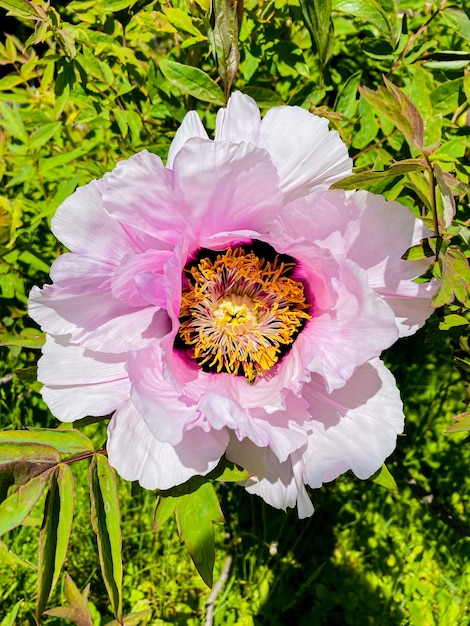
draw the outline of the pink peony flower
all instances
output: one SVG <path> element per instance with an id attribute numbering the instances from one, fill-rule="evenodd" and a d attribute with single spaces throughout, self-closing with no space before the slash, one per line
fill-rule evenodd
<path id="1" fill-rule="evenodd" d="M 195 111 L 187 114 L 172 143 L 166 164 L 146 150 L 118 164 L 112 172 L 76 190 L 59 208 L 52 222 L 53 233 L 71 251 L 57 258 L 50 272 L 54 284 L 31 290 L 29 313 L 48 334 L 38 367 L 44 400 L 58 419 L 69 422 L 85 417 L 112 414 L 107 447 L 110 462 L 125 479 L 138 480 L 143 487 L 166 489 L 213 470 L 223 455 L 253 474 L 244 486 L 278 509 L 297 505 L 300 518 L 313 514 L 305 486 L 318 487 L 350 469 L 362 480 L 372 475 L 394 449 L 405 418 L 395 380 L 378 356 L 400 337 L 414 333 L 429 315 L 433 285 L 412 282 L 427 268 L 427 261 L 405 262 L 400 255 L 428 232 L 406 207 L 363 191 L 352 193 L 328 189 L 333 182 L 351 173 L 351 161 L 337 133 L 328 130 L 328 122 L 302 109 L 288 106 L 271 109 L 262 120 L 254 100 L 237 92 L 217 117 L 215 139 L 210 141 Z"/>

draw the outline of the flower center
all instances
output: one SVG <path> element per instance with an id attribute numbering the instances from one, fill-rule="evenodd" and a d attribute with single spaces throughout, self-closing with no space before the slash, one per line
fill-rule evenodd
<path id="1" fill-rule="evenodd" d="M 293 257 L 278 254 L 271 246 L 257 241 L 248 246 L 243 245 L 220 252 L 201 250 L 196 260 L 189 263 L 184 269 L 188 285 L 183 290 L 179 321 L 180 326 L 175 344 L 178 348 L 189 349 L 191 357 L 206 371 L 225 372 L 235 375 L 243 375 L 250 383 L 267 373 L 290 348 L 307 321 L 311 318 L 308 312 L 311 305 L 307 302 L 302 282 L 292 277 L 297 265 Z"/>

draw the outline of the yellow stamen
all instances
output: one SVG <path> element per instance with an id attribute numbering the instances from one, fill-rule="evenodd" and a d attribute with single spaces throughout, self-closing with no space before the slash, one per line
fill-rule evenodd
<path id="1" fill-rule="evenodd" d="M 263 376 L 290 347 L 310 316 L 307 312 L 310 306 L 305 297 L 303 284 L 289 276 L 295 267 L 295 260 L 284 261 L 275 253 L 271 262 L 242 247 L 222 251 L 213 261 L 208 257 L 202 258 L 186 270 L 189 287 L 183 290 L 180 317 L 179 336 L 185 346 L 192 349 L 192 358 L 200 365 L 212 371 L 243 375 L 250 382 L 254 382 L 258 376 Z"/>

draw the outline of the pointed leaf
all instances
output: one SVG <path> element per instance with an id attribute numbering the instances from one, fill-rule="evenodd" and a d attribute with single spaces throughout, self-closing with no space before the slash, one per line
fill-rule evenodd
<path id="1" fill-rule="evenodd" d="M 45 447 L 54 449 L 53 458 L 60 461 L 60 457 L 55 454 L 56 452 L 68 455 L 76 455 L 94 451 L 94 447 L 91 441 L 82 433 L 75 429 L 69 429 L 65 430 L 57 429 L 33 429 L 29 430 L 5 431 L 0 432 L 0 450 L 2 444 L 8 443 L 24 445 L 25 444 L 36 444 L 41 445 L 41 451 Z M 0 451 L 0 459 L 3 458 Z M 20 452 L 25 449 L 21 447 Z"/>
<path id="2" fill-rule="evenodd" d="M 74 482 L 70 465 L 60 464 L 52 474 L 50 487 L 46 501 L 43 524 L 40 534 L 39 549 L 38 582 L 38 593 L 36 609 L 36 617 L 38 624 L 48 600 L 56 584 L 66 556 L 72 524 L 74 500 Z"/>
<path id="3" fill-rule="evenodd" d="M 398 491 L 397 485 L 393 476 L 388 469 L 384 463 L 382 466 L 371 478 L 373 482 L 382 486 L 389 490 Z"/>
<path id="4" fill-rule="evenodd" d="M 79 626 L 93 626 L 93 620 L 88 607 L 88 595 L 90 586 L 89 583 L 81 594 L 70 576 L 67 573 L 65 583 L 65 595 L 69 606 L 61 607 L 57 607 L 45 611 L 45 614 L 63 619 L 68 620 Z"/>
<path id="5" fill-rule="evenodd" d="M 159 495 L 157 499 L 154 512 L 153 527 L 153 531 L 158 531 L 165 523 L 171 516 L 175 511 L 178 499 L 177 497 L 167 496 L 166 497 Z"/>
<path id="6" fill-rule="evenodd" d="M 8 494 L 8 490 L 14 485 L 22 485 L 32 478 L 51 468 L 55 467 L 61 460 L 58 452 L 50 446 L 34 443 L 13 442 L 3 441 L 0 440 L 0 502 L 6 498 Z"/>
<path id="7" fill-rule="evenodd" d="M 209 34 L 214 56 L 217 63 L 218 71 L 225 88 L 225 96 L 227 98 L 240 62 L 240 55 L 238 45 L 238 38 L 239 16 L 238 11 L 242 5 L 235 0 L 212 0 L 211 5 L 211 20 L 212 28 Z"/>
<path id="8" fill-rule="evenodd" d="M 455 298 L 465 305 L 468 305 L 470 297 L 470 269 L 469 262 L 462 250 L 454 246 L 449 246 L 444 255 L 440 256 L 439 261 L 441 265 L 441 272 L 442 278 L 440 287 L 432 299 L 432 306 L 439 307 L 445 304 L 451 304 Z"/>
<path id="9" fill-rule="evenodd" d="M 355 174 L 344 178 L 331 185 L 332 189 L 354 190 L 366 188 L 379 181 L 388 178 L 402 175 L 410 172 L 423 171 L 426 166 L 418 159 L 411 159 L 406 162 L 398 162 L 387 169 L 382 171 L 375 171 L 371 170 Z"/>
<path id="10" fill-rule="evenodd" d="M 125 626 L 141 626 L 143 623 L 143 618 L 148 616 L 152 613 L 152 609 L 146 609 L 146 610 L 135 612 L 128 614 L 123 618 L 123 622 Z M 106 623 L 106 626 L 120 626 L 121 623 L 116 620 Z"/>
<path id="11" fill-rule="evenodd" d="M 122 586 L 123 572 L 121 550 L 121 532 L 119 502 L 115 474 L 104 454 L 96 454 L 91 464 L 89 475 L 92 510 L 92 522 L 97 538 L 101 570 L 108 594 L 116 619 L 122 620 Z"/>
<path id="12" fill-rule="evenodd" d="M 23 484 L 15 491 L 10 495 L 4 499 L 0 506 L 0 535 L 18 526 L 23 522 L 40 498 L 45 488 L 49 476 L 52 470 L 48 469 Z"/>
<path id="13" fill-rule="evenodd" d="M 37 6 L 32 2 L 25 0 L 0 0 L 0 6 L 7 10 L 9 15 L 22 18 L 36 19 L 46 17 L 43 9 Z"/>
<path id="14" fill-rule="evenodd" d="M 18 613 L 23 600 L 19 600 L 8 613 L 4 618 L 0 624 L 0 626 L 15 626 Z"/>
<path id="15" fill-rule="evenodd" d="M 206 482 L 194 492 L 179 497 L 176 508 L 177 522 L 180 536 L 184 543 L 201 577 L 210 588 L 213 582 L 213 571 L 215 559 L 214 523 L 224 523 L 224 519 L 214 487 L 211 483 Z"/>
<path id="16" fill-rule="evenodd" d="M 445 431 L 448 433 L 461 432 L 465 432 L 470 431 L 470 411 L 465 412 L 458 415 L 454 418 L 455 423 Z"/>
<path id="17" fill-rule="evenodd" d="M 451 225 L 456 212 L 456 206 L 452 190 L 446 180 L 446 174 L 436 162 L 433 166 L 434 174 L 438 185 L 437 202 L 438 215 L 445 230 Z"/>
<path id="18" fill-rule="evenodd" d="M 198 68 L 172 61 L 167 59 L 160 60 L 160 69 L 167 80 L 183 92 L 189 94 L 198 99 L 203 101 L 222 106 L 226 104 L 224 96 L 219 86 L 203 71 Z"/>
<path id="19" fill-rule="evenodd" d="M 320 2 L 310 2 L 307 0 L 300 0 L 300 4 L 303 18 L 306 27 L 309 32 L 312 41 L 315 46 L 322 68 L 327 63 L 333 52 L 334 32 L 332 17 L 332 4 L 331 0 L 323 0 Z"/>
<path id="20" fill-rule="evenodd" d="M 35 150 L 39 148 L 48 142 L 56 133 L 62 126 L 62 122 L 52 122 L 43 125 L 31 134 L 29 141 L 29 147 L 31 150 Z"/>

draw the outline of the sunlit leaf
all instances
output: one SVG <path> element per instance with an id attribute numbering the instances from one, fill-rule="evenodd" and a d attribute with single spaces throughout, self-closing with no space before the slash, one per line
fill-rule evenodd
<path id="1" fill-rule="evenodd" d="M 108 594 L 116 619 L 122 620 L 122 588 L 123 572 L 121 550 L 121 532 L 119 502 L 115 474 L 104 454 L 96 454 L 90 466 L 89 477 L 92 508 L 92 522 L 97 538 L 101 570 Z"/>
<path id="2" fill-rule="evenodd" d="M 154 530 L 157 531 L 162 527 L 175 511 L 178 499 L 177 497 L 169 496 L 164 497 L 159 495 L 157 498 L 154 512 L 153 527 Z"/>
<path id="3" fill-rule="evenodd" d="M 45 19 L 45 13 L 42 8 L 27 0 L 0 0 L 0 6 L 7 10 L 9 15 L 22 18 L 31 19 Z"/>
<path id="4" fill-rule="evenodd" d="M 0 346 L 19 346 L 29 348 L 41 348 L 45 341 L 45 335 L 42 331 L 28 327 L 23 329 L 20 333 L 15 335 L 11 334 L 0 334 Z"/>
<path id="5" fill-rule="evenodd" d="M 383 171 L 376 171 L 370 170 L 365 172 L 361 172 L 344 178 L 334 183 L 330 188 L 334 189 L 353 190 L 366 188 L 378 181 L 383 179 L 402 175 L 411 172 L 421 171 L 425 169 L 425 165 L 419 160 L 410 160 L 407 162 L 400 162 Z"/>
<path id="6" fill-rule="evenodd" d="M 380 485 L 390 490 L 397 491 L 398 489 L 396 482 L 393 476 L 388 469 L 384 463 L 381 468 L 370 478 L 375 483 Z"/>
<path id="7" fill-rule="evenodd" d="M 465 305 L 469 305 L 470 283 L 470 269 L 469 262 L 462 250 L 455 246 L 449 246 L 444 255 L 440 256 L 439 260 L 441 267 L 441 273 L 442 279 L 438 290 L 432 300 L 433 307 L 439 307 L 445 304 L 450 304 L 456 299 Z"/>
<path id="8" fill-rule="evenodd" d="M 223 106 L 225 105 L 225 98 L 220 88 L 205 72 L 198 68 L 173 61 L 164 58 L 160 63 L 160 68 L 165 77 L 171 83 L 183 92 L 191 95 L 200 100 Z"/>
<path id="9" fill-rule="evenodd" d="M 71 621 L 78 626 L 93 626 L 93 620 L 88 605 L 88 596 L 90 587 L 89 583 L 81 594 L 70 576 L 67 573 L 65 583 L 65 596 L 69 606 L 57 607 L 50 609 L 44 612 L 49 616 Z"/>
<path id="10" fill-rule="evenodd" d="M 454 424 L 447 429 L 446 433 L 465 432 L 470 431 L 470 411 L 465 412 L 458 415 L 454 418 Z"/>
<path id="11" fill-rule="evenodd" d="M 1 445 L 7 442 L 21 444 L 42 444 L 42 446 L 50 447 L 54 449 L 53 458 L 55 462 L 59 462 L 60 458 L 54 453 L 58 452 L 67 455 L 76 455 L 94 451 L 94 447 L 92 443 L 84 434 L 77 430 L 73 429 L 62 430 L 58 429 L 33 429 L 29 430 L 4 431 L 0 432 L 0 451 Z M 19 453 L 20 455 L 25 448 L 20 448 Z"/>
<path id="12" fill-rule="evenodd" d="M 240 61 L 240 55 L 238 45 L 238 39 L 239 9 L 243 5 L 236 0 L 211 0 L 211 14 L 210 19 L 212 27 L 209 34 L 213 52 L 217 65 L 219 74 L 225 87 L 225 95 L 227 99 Z"/>
<path id="13" fill-rule="evenodd" d="M 11 609 L 3 619 L 0 623 L 0 626 L 15 626 L 17 623 L 16 619 L 23 600 L 19 600 Z"/>
<path id="14" fill-rule="evenodd" d="M 52 473 L 49 491 L 46 500 L 43 523 L 40 534 L 39 547 L 38 582 L 38 594 L 36 608 L 36 618 L 39 622 L 50 595 L 54 589 L 66 557 L 69 539 L 72 525 L 74 502 L 74 482 L 71 468 L 65 464 L 60 464 L 56 470 Z"/>
<path id="15" fill-rule="evenodd" d="M 48 142 L 57 132 L 62 126 L 61 122 L 52 122 L 43 125 L 33 132 L 29 139 L 28 145 L 30 149 L 35 150 L 39 148 Z"/>
<path id="16" fill-rule="evenodd" d="M 206 482 L 194 492 L 179 497 L 176 506 L 176 515 L 179 533 L 201 577 L 208 586 L 212 587 L 215 557 L 214 524 L 225 522 L 213 484 Z"/>
<path id="17" fill-rule="evenodd" d="M 12 493 L 3 500 L 0 505 L 0 535 L 18 526 L 23 522 L 39 499 L 43 492 L 52 469 L 48 469 L 37 475 L 21 485 Z"/>
<path id="18" fill-rule="evenodd" d="M 321 67 L 323 68 L 329 60 L 333 52 L 334 38 L 334 33 L 332 15 L 332 4 L 331 0 L 323 0 L 320 2 L 311 2 L 307 0 L 300 0 L 300 4 L 303 18 L 305 25 L 308 30 L 319 57 Z"/>

